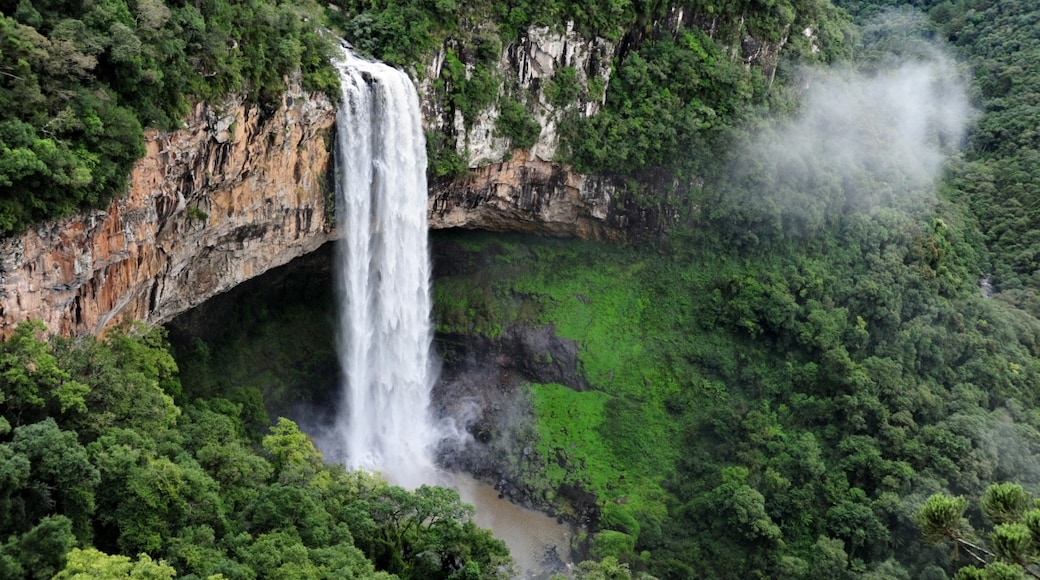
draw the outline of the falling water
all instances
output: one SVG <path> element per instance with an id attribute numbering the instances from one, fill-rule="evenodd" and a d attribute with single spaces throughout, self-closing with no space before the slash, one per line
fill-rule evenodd
<path id="1" fill-rule="evenodd" d="M 339 356 L 345 383 L 336 422 L 336 447 L 349 468 L 379 471 L 394 483 L 410 488 L 431 481 L 434 474 L 431 449 L 437 435 L 429 414 L 430 391 L 434 378 L 430 359 L 431 337 L 426 208 L 426 154 L 417 93 L 407 75 L 384 64 L 362 60 L 345 48 L 337 61 L 343 96 L 337 120 L 337 226 L 342 234 L 338 247 L 338 287 L 340 294 Z"/>
<path id="2" fill-rule="evenodd" d="M 549 552 L 566 560 L 569 529 L 543 514 L 528 511 L 495 497 L 496 492 L 489 486 L 460 475 L 437 474 L 432 461 L 432 448 L 441 436 L 462 436 L 448 425 L 436 427 L 429 413 L 431 388 L 436 377 L 431 362 L 430 300 L 426 208 L 426 154 L 417 94 L 407 75 L 384 64 L 364 61 L 346 49 L 335 63 L 340 73 L 343 97 L 337 119 L 336 174 L 337 228 L 343 233 L 337 248 L 337 284 L 340 295 L 339 356 L 345 382 L 331 441 L 328 432 L 318 438 L 327 458 L 344 462 L 349 468 L 379 471 L 393 483 L 412 488 L 424 483 L 451 484 L 477 506 L 477 520 L 501 534 L 530 578 L 538 575 Z"/>

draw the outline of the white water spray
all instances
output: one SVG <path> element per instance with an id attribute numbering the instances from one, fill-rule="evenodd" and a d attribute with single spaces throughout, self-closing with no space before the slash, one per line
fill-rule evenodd
<path id="1" fill-rule="evenodd" d="M 343 98 L 337 118 L 336 177 L 336 209 L 339 232 L 337 281 L 340 294 L 339 358 L 345 381 L 335 426 L 336 448 L 349 468 L 380 471 L 390 482 L 410 488 L 433 481 L 432 447 L 438 439 L 429 411 L 431 388 L 435 379 L 431 364 L 430 293 L 430 265 L 427 241 L 427 196 L 425 143 L 416 91 L 406 74 L 384 64 L 364 61 L 345 48 L 335 63 L 340 73 Z"/>

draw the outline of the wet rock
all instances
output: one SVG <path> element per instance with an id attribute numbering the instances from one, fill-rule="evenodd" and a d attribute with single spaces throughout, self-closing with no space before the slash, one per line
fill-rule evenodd
<path id="1" fill-rule="evenodd" d="M 486 165 L 457 180 L 447 181 L 442 180 L 431 183 L 428 210 L 430 225 L 432 229 L 461 228 L 508 232 L 520 232 L 554 236 L 567 236 L 599 240 L 620 240 L 625 238 L 624 221 L 615 218 L 620 188 L 613 180 L 590 178 L 560 164 L 532 158 L 521 152 L 509 160 Z"/>
<path id="2" fill-rule="evenodd" d="M 563 559 L 558 552 L 557 545 L 548 545 L 545 549 L 541 563 L 543 570 L 550 574 L 562 574 L 567 572 L 567 566 Z"/>
<path id="3" fill-rule="evenodd" d="M 534 326 L 517 324 L 507 327 L 499 337 L 492 338 L 481 335 L 467 335 L 455 333 L 440 333 L 437 337 L 437 346 L 445 362 L 446 378 L 472 382 L 477 377 L 462 378 L 463 373 L 479 373 L 480 388 L 498 384 L 510 384 L 514 386 L 520 382 L 555 383 L 564 385 L 580 391 L 590 388 L 583 374 L 578 356 L 579 348 L 575 341 L 558 337 L 552 325 Z M 466 394 L 470 394 L 471 389 L 466 389 Z M 456 385 L 456 391 L 462 386 Z"/>

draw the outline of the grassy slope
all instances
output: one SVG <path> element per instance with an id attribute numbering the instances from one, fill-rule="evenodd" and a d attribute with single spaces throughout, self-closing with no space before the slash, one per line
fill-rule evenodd
<path id="1" fill-rule="evenodd" d="M 659 254 L 594 243 L 472 234 L 457 236 L 449 234 L 450 240 L 473 252 L 490 245 L 494 258 L 470 272 L 436 279 L 435 313 L 440 330 L 471 332 L 496 331 L 511 323 L 552 324 L 558 335 L 580 344 L 580 362 L 593 391 L 577 392 L 558 385 L 531 385 L 544 472 L 528 472 L 529 477 L 554 490 L 562 484 L 579 485 L 598 495 L 602 505 L 615 504 L 643 519 L 663 517 L 665 495 L 660 485 L 683 450 L 680 435 L 686 398 L 720 400 L 725 388 L 709 368 L 691 365 L 688 360 L 710 360 L 712 364 L 728 364 L 719 353 L 732 347 L 724 337 L 691 332 L 690 300 L 681 298 L 682 291 L 696 292 L 708 279 L 700 265 L 671 263 Z"/>

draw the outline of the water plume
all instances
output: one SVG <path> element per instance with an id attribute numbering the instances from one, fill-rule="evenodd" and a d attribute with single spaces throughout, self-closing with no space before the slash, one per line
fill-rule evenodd
<path id="1" fill-rule="evenodd" d="M 363 60 L 345 48 L 335 64 L 340 74 L 343 96 L 337 119 L 336 167 L 336 224 L 342 236 L 337 249 L 336 281 L 341 306 L 338 335 L 339 356 L 344 383 L 332 441 L 322 442 L 330 459 L 344 461 L 348 468 L 381 472 L 390 482 L 409 488 L 434 481 L 433 449 L 439 434 L 430 413 L 430 394 L 436 373 L 431 357 L 430 296 L 430 261 L 427 243 L 427 213 L 426 151 L 417 94 L 407 74 L 381 63 Z"/>

